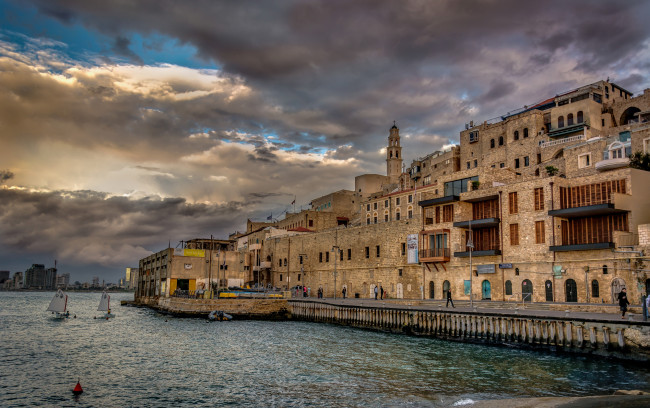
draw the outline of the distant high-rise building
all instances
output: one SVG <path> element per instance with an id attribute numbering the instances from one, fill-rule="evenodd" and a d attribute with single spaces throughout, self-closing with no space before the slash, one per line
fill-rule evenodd
<path id="1" fill-rule="evenodd" d="M 4 283 L 7 280 L 9 280 L 10 272 L 11 271 L 0 271 L 0 283 Z"/>
<path id="2" fill-rule="evenodd" d="M 70 274 L 68 273 L 64 273 L 66 274 L 58 275 L 57 276 L 57 281 L 56 286 L 59 287 L 66 287 L 69 285 L 70 279 Z"/>
<path id="3" fill-rule="evenodd" d="M 134 288 L 136 276 L 137 276 L 139 269 L 139 268 L 128 267 L 126 269 L 125 282 L 124 286 L 128 289 L 130 289 Z"/>
<path id="4" fill-rule="evenodd" d="M 24 286 L 26 288 L 46 288 L 46 272 L 43 264 L 33 264 L 29 269 L 25 271 Z"/>
<path id="5" fill-rule="evenodd" d="M 92 281 L 92 285 L 93 287 L 97 287 L 101 286 L 99 284 L 99 277 L 95 276 L 96 277 L 93 277 Z"/>
<path id="6" fill-rule="evenodd" d="M 14 279 L 14 289 L 21 289 L 24 287 L 23 280 L 23 273 L 21 272 L 15 272 L 13 279 Z"/>

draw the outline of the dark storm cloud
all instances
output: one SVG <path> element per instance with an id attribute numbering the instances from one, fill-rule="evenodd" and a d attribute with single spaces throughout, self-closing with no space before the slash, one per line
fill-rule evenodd
<path id="1" fill-rule="evenodd" d="M 13 172 L 12 172 L 8 170 L 0 170 L 0 184 L 4 183 L 4 182 L 13 178 L 14 176 Z"/>
<path id="2" fill-rule="evenodd" d="M 115 37 L 115 41 L 111 50 L 116 54 L 124 57 L 135 64 L 140 65 L 144 65 L 144 61 L 134 52 L 129 48 L 131 43 L 129 39 L 122 36 Z"/>
<path id="3" fill-rule="evenodd" d="M 177 240 L 215 235 L 225 236 L 246 224 L 246 206 L 239 202 L 231 202 L 223 205 L 189 204 L 182 198 L 169 198 L 147 197 L 135 200 L 124 197 L 111 197 L 104 193 L 92 191 L 60 191 L 41 193 L 3 189 L 0 192 L 0 223 L 4 232 L 0 235 L 0 244 L 14 252 L 16 256 L 33 253 L 48 253 L 53 259 L 66 259 L 68 263 L 86 264 L 90 265 L 95 263 L 120 269 L 126 265 L 136 264 L 138 259 L 167 246 L 167 239 Z"/>
<path id="4" fill-rule="evenodd" d="M 433 110 L 434 101 L 411 103 L 402 111 L 403 98 L 418 91 L 435 92 L 442 90 L 454 96 L 472 91 L 471 100 L 482 101 L 493 94 L 484 90 L 485 83 L 498 82 L 506 75 L 514 82 L 525 80 L 529 71 L 551 63 L 555 54 L 570 50 L 582 74 L 597 76 L 612 69 L 611 65 L 639 51 L 650 32 L 650 7 L 643 1 L 612 2 L 608 1 L 543 2 L 501 1 L 349 1 L 229 2 L 209 1 L 179 2 L 155 0 L 123 3 L 35 0 L 44 12 L 67 23 L 78 22 L 115 38 L 134 32 L 146 34 L 157 32 L 196 47 L 200 56 L 216 61 L 227 72 L 241 76 L 264 91 L 267 96 L 299 116 L 308 108 L 321 111 L 321 120 L 343 126 L 351 136 L 349 140 L 362 149 L 378 144 L 360 135 L 383 133 L 393 117 L 423 123 Z M 516 68 L 508 64 L 490 73 L 479 68 L 490 62 L 490 55 L 504 46 L 521 53 L 531 65 Z M 482 119 L 502 113 L 505 107 L 531 102 L 511 99 L 485 108 Z M 316 144 L 322 134 L 326 137 L 325 145 L 332 147 L 334 132 L 313 132 L 310 142 Z M 502 87 L 491 90 L 497 97 L 526 95 Z M 441 79 L 431 88 L 420 85 L 423 79 L 433 77 Z M 439 133 L 452 127 L 430 127 L 424 131 Z M 370 103 L 376 108 L 371 115 L 360 114 Z M 287 141 L 300 144 L 291 134 L 287 133 Z"/>

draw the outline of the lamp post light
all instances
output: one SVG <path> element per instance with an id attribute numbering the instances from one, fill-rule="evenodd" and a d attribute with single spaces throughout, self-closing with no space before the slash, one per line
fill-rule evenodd
<path id="1" fill-rule="evenodd" d="M 332 253 L 334 253 L 334 299 L 336 299 L 337 293 L 337 281 L 336 283 L 337 277 L 337 258 L 339 255 L 340 248 L 337 246 L 333 246 L 332 249 Z"/>
<path id="2" fill-rule="evenodd" d="M 474 247 L 472 234 L 471 223 L 471 218 L 469 221 L 469 238 L 467 244 L 468 249 L 469 247 L 469 252 L 470 286 L 470 308 L 473 308 L 473 286 L 472 281 L 473 283 L 472 258 L 472 251 Z"/>

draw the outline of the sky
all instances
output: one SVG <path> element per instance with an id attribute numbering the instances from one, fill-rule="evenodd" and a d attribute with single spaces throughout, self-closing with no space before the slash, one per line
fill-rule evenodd
<path id="1" fill-rule="evenodd" d="M 246 219 L 282 218 L 295 198 L 296 211 L 308 208 L 310 200 L 340 189 L 354 190 L 354 176 L 368 173 L 386 174 L 385 149 L 390 127 L 397 121 L 405 163 L 458 142 L 459 133 L 469 121 L 481 122 L 606 77 L 637 95 L 650 86 L 650 1 L 585 1 L 459 0 L 437 1 L 347 0 L 271 1 L 73 0 L 0 0 L 0 270 L 24 271 L 33 263 L 45 264 L 82 282 L 96 277 L 116 283 L 127 267 L 136 267 L 140 258 L 191 238 L 227 238 L 230 233 L 245 230 Z"/>

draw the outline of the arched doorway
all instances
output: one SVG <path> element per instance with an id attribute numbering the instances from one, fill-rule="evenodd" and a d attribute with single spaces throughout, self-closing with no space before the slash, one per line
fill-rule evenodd
<path id="1" fill-rule="evenodd" d="M 522 301 L 525 302 L 532 302 L 533 293 L 533 289 L 532 282 L 528 279 L 526 279 L 522 281 Z"/>
<path id="2" fill-rule="evenodd" d="M 402 299 L 403 297 L 403 285 L 400 283 L 398 283 L 396 289 L 396 296 L 398 299 Z"/>
<path id="3" fill-rule="evenodd" d="M 431 281 L 429 283 L 429 297 L 430 299 L 434 299 L 434 283 L 435 282 Z"/>
<path id="4" fill-rule="evenodd" d="M 612 303 L 617 303 L 618 301 L 617 296 L 618 298 L 618 293 L 624 288 L 626 288 L 626 284 L 624 280 L 620 278 L 614 278 L 612 282 L 612 287 L 611 291 L 612 297 Z M 628 297 L 629 299 L 629 294 Z"/>
<path id="5" fill-rule="evenodd" d="M 489 281 L 485 279 L 482 283 L 482 299 L 485 300 L 491 300 L 491 285 Z"/>
<path id="6" fill-rule="evenodd" d="M 634 107 L 628 107 L 622 114 L 620 118 L 619 126 L 625 125 L 629 123 L 631 120 L 636 119 L 635 114 L 641 111 L 639 110 L 641 109 Z"/>
<path id="7" fill-rule="evenodd" d="M 572 279 L 568 279 L 565 283 L 565 294 L 566 302 L 577 302 L 577 287 L 576 282 Z"/>
<path id="8" fill-rule="evenodd" d="M 447 295 L 447 291 L 448 293 L 450 289 L 450 282 L 446 280 L 443 283 L 443 299 L 446 299 Z"/>
<path id="9" fill-rule="evenodd" d="M 551 280 L 547 280 L 545 283 L 545 287 L 546 301 L 549 302 L 553 302 L 554 298 L 553 293 L 553 285 Z"/>
<path id="10" fill-rule="evenodd" d="M 646 295 L 646 296 L 650 295 L 650 279 L 646 279 L 645 283 Z"/>
<path id="11" fill-rule="evenodd" d="M 505 283 L 505 294 L 506 296 L 510 296 L 513 294 L 512 291 L 512 282 L 509 280 L 508 279 Z"/>

